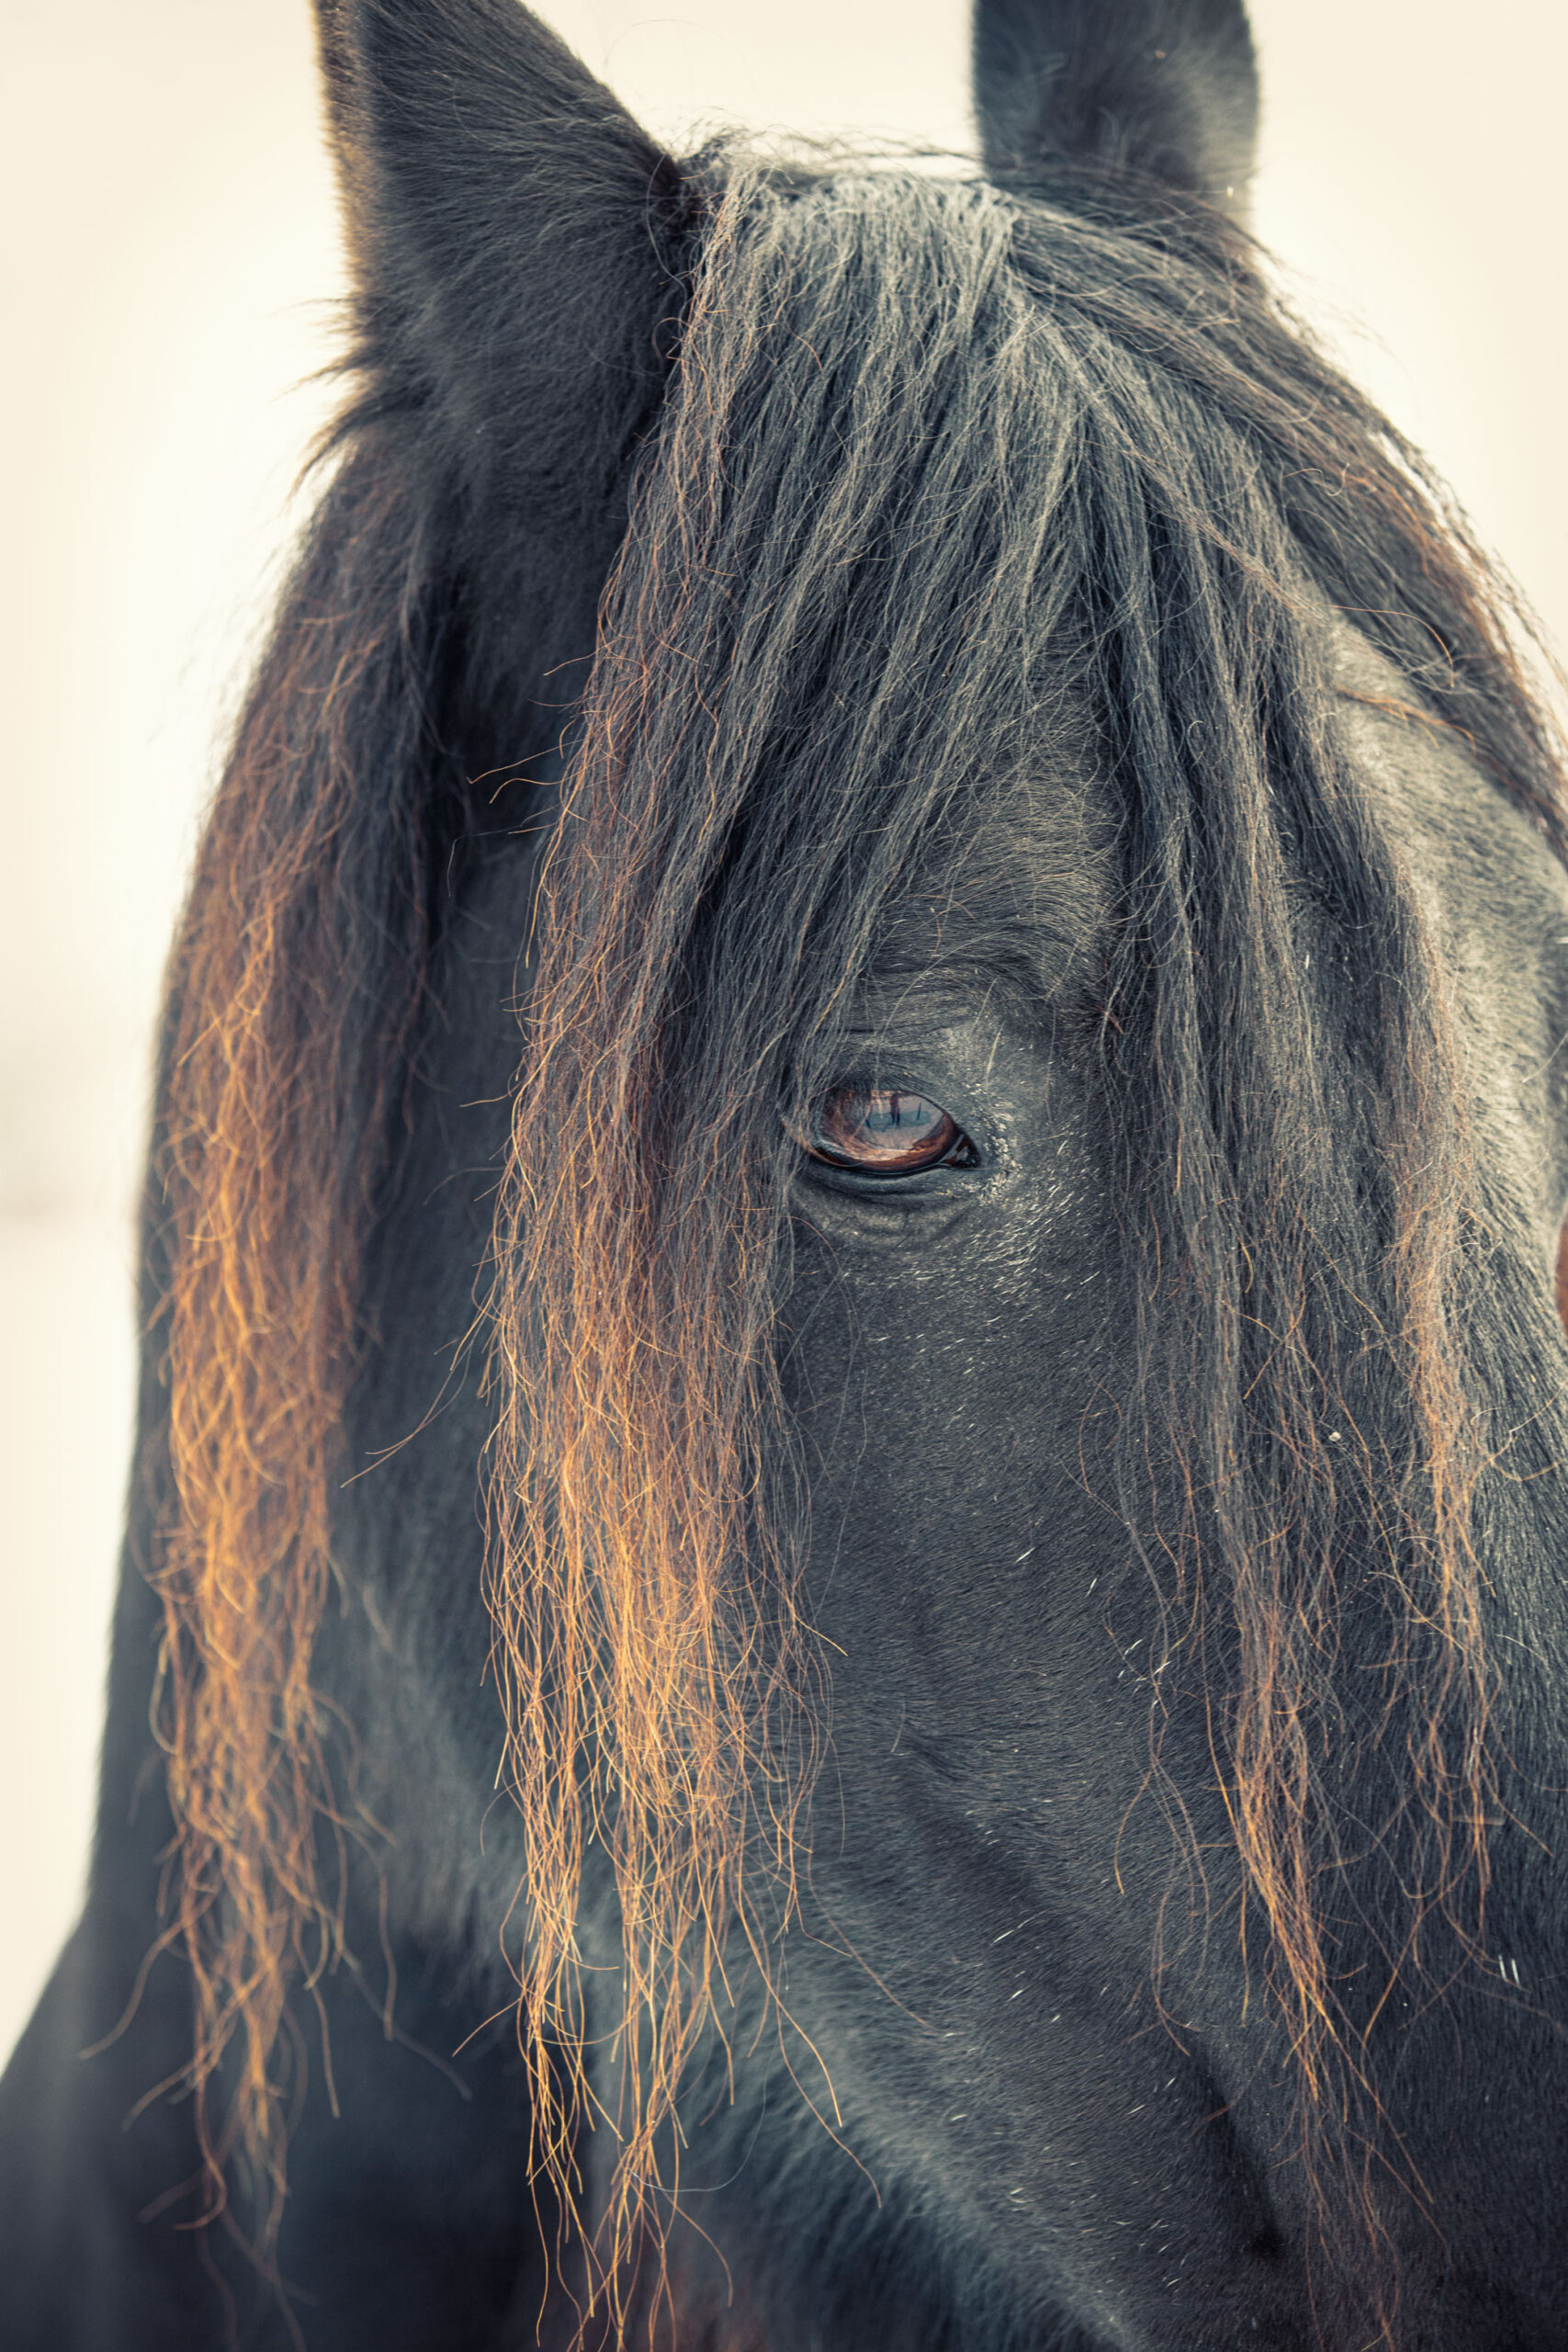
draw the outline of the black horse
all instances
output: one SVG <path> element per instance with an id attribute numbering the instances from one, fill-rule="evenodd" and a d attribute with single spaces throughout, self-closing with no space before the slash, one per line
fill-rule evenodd
<path id="1" fill-rule="evenodd" d="M 975 53 L 986 176 L 662 154 L 514 0 L 321 0 L 322 51 L 357 275 L 352 396 L 202 851 L 172 969 L 145 1220 L 142 1406 L 89 1902 L 4 2084 L 0 2281 L 5 2345 L 39 2352 L 304 2344 L 313 2352 L 637 2343 L 768 2352 L 1224 2352 L 1247 2346 L 1538 2352 L 1568 2346 L 1568 1891 L 1564 1879 L 1568 1361 L 1552 1278 L 1568 1187 L 1568 881 L 1561 770 L 1517 665 L 1510 613 L 1419 462 L 1280 312 L 1242 222 L 1256 77 L 1236 0 L 980 0 Z"/>

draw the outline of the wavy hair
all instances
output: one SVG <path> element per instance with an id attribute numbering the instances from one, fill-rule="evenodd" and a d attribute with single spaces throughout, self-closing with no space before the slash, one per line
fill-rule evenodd
<path id="1" fill-rule="evenodd" d="M 1066 695 L 1089 708 L 1120 829 L 1121 880 L 1099 989 L 1098 1055 L 1130 1264 L 1121 1507 L 1175 1630 L 1200 1655 L 1255 1937 L 1299 2070 L 1307 2139 L 1350 2131 L 1371 2089 L 1332 1957 L 1348 1752 L 1384 1757 L 1399 1790 L 1381 1835 L 1415 1962 L 1423 1916 L 1478 1934 L 1491 1788 L 1472 1500 L 1490 1442 L 1465 1341 L 1478 1182 L 1441 949 L 1347 750 L 1328 640 L 1338 611 L 1400 669 L 1413 698 L 1562 847 L 1560 770 L 1514 659 L 1506 600 L 1418 460 L 1285 317 L 1228 222 L 1087 177 L 1029 188 L 706 165 L 696 174 L 707 216 L 666 402 L 640 458 L 538 899 L 534 973 L 487 1310 L 495 1434 L 489 1582 L 510 1782 L 525 1830 L 520 2011 L 545 2162 L 570 2189 L 582 2011 L 573 1936 L 587 1845 L 613 1856 L 625 1943 L 620 2154 L 605 2259 L 611 2272 L 658 2188 L 657 2147 L 738 1923 L 765 1972 L 811 1774 L 813 1648 L 794 1596 L 805 1502 L 774 1360 L 790 1148 L 889 901 L 926 842 L 972 826 L 990 792 L 1028 769 Z M 284 2084 L 275 2055 L 291 1980 L 310 1984 L 343 1928 L 321 1858 L 344 1832 L 309 1661 L 329 1578 L 337 1417 L 358 1351 L 356 1252 L 390 1158 L 430 952 L 432 888 L 469 805 L 428 718 L 460 605 L 390 418 L 369 407 L 331 489 L 237 740 L 176 952 L 159 1163 L 172 1262 L 164 1319 L 177 1512 L 157 1575 L 167 1620 L 161 1717 L 180 1840 L 175 1903 L 197 1982 L 198 2089 L 237 2030 L 244 2046 L 210 2169 L 243 2143 L 281 2194 Z M 1352 1627 L 1376 1690 L 1351 1722 L 1339 1668 Z"/>

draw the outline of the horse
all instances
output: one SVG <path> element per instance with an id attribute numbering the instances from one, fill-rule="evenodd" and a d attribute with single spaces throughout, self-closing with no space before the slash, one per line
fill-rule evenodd
<path id="1" fill-rule="evenodd" d="M 1241 0 L 977 0 L 977 172 L 831 153 L 667 155 L 518 0 L 318 0 L 321 51 L 356 286 L 345 405 L 319 458 L 321 498 L 236 733 L 171 960 L 142 1229 L 141 1411 L 86 1905 L 0 2089 L 0 2311 L 26 2352 L 245 2346 L 968 2352 L 1549 2352 L 1568 2343 L 1564 1819 L 1568 1402 L 1560 1239 L 1568 1197 L 1568 793 L 1508 599 L 1427 469 L 1287 314 L 1245 225 L 1258 80 Z"/>

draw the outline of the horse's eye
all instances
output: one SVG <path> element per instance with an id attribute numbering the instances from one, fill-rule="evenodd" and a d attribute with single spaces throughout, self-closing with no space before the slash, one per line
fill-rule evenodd
<path id="1" fill-rule="evenodd" d="M 874 1176 L 903 1176 L 939 1166 L 973 1167 L 979 1161 L 975 1147 L 948 1112 L 924 1095 L 901 1090 L 842 1087 L 826 1096 L 818 1110 L 808 1148 L 813 1157 L 830 1166 Z"/>

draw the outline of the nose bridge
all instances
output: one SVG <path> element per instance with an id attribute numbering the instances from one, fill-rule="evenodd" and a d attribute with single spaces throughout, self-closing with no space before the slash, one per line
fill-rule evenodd
<path id="1" fill-rule="evenodd" d="M 1410 2181 L 1379 2198 L 1379 2217 L 1393 2250 L 1391 2346 L 1398 2352 L 1563 2352 L 1568 2346 L 1568 2231 L 1563 2192 L 1568 2150 L 1568 2093 L 1560 2035 L 1522 2028 L 1506 2051 L 1503 2033 L 1477 2034 L 1472 2011 L 1461 2030 L 1445 2036 L 1447 2052 L 1461 2053 L 1440 2076 L 1431 2060 L 1410 2078 L 1404 2111 Z M 1495 2007 L 1494 2023 L 1507 2015 Z"/>
<path id="2" fill-rule="evenodd" d="M 1563 1693 L 1568 1682 L 1568 1493 L 1557 1342 L 1548 1362 L 1540 1310 L 1506 1249 L 1493 1251 L 1499 1331 L 1466 1335 L 1495 1449 L 1476 1474 L 1472 1535 L 1479 1613 L 1474 1712 L 1444 1717 L 1446 1654 L 1404 1600 L 1381 1630 L 1410 1633 L 1408 1645 L 1372 1644 L 1379 1604 L 1359 1595 L 1379 1580 L 1376 1556 L 1347 1589 L 1336 1692 L 1348 1711 L 1362 1690 L 1361 1736 L 1337 1762 L 1317 1851 L 1315 1898 L 1334 2009 L 1340 2087 L 1326 2086 L 1319 2142 L 1330 2177 L 1325 2256 L 1348 2281 L 1360 2276 L 1389 2308 L 1392 2352 L 1568 2352 L 1568 1772 L 1563 1771 Z M 1498 1360 L 1503 1345 L 1526 1350 L 1532 1404 L 1519 1407 L 1517 1369 L 1505 1379 Z"/>
<path id="3" fill-rule="evenodd" d="M 1529 1660 L 1492 1678 L 1485 1870 L 1438 1874 L 1410 1755 L 1419 1737 L 1423 1694 L 1415 1689 L 1385 1743 L 1348 1768 L 1319 1858 L 1317 1908 L 1335 2025 L 1315 2052 L 1293 2047 L 1260 1940 L 1249 1933 L 1245 1958 L 1214 1934 L 1177 1962 L 1163 1993 L 1171 2015 L 1190 1997 L 1222 2106 L 1278 2223 L 1289 2309 L 1313 2314 L 1327 2352 L 1568 2352 L 1568 1775 L 1560 1770 L 1562 1628 L 1568 1595 L 1540 1570 L 1539 1544 L 1517 1577 L 1495 1548 L 1486 1556 L 1491 1648 L 1516 1652 L 1534 1610 Z"/>
<path id="4" fill-rule="evenodd" d="M 1255 2177 L 1271 2224 L 1252 2241 L 1251 2308 L 1259 2314 L 1279 2299 L 1264 2334 L 1331 2352 L 1568 2352 L 1568 2042 L 1558 2017 L 1504 1979 L 1495 1955 L 1490 1982 L 1478 1959 L 1462 1980 L 1402 1981 L 1344 2073 L 1321 2063 L 1315 2101 L 1273 2065 L 1224 2068 L 1234 2079 L 1224 2112 L 1225 2195 L 1231 2209 L 1242 2169 Z"/>
<path id="5" fill-rule="evenodd" d="M 1568 2009 L 1560 1963 L 1561 1869 L 1541 1834 L 1560 1803 L 1537 1778 L 1533 1823 L 1504 1810 L 1493 1825 L 1486 1898 L 1468 1917 L 1432 1911 L 1414 1937 L 1408 1912 L 1400 1921 L 1406 1945 L 1394 1966 L 1383 1950 L 1393 1938 L 1370 1934 L 1378 1959 L 1348 1962 L 1347 2060 L 1361 2076 L 1348 2105 L 1351 2120 L 1336 2153 L 1332 2242 L 1363 2245 L 1345 2267 L 1363 2271 L 1388 2318 L 1390 2352 L 1568 2352 Z"/>

